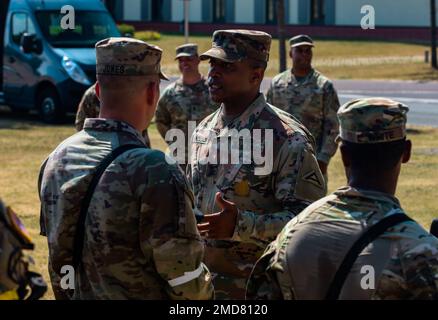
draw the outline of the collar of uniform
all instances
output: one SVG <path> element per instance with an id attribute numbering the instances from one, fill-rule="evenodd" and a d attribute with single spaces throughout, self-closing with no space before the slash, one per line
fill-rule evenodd
<path id="1" fill-rule="evenodd" d="M 288 76 L 287 82 L 289 83 L 297 86 L 302 85 L 308 82 L 313 76 L 315 72 L 315 69 L 312 68 L 310 72 L 307 74 L 302 82 L 298 82 L 296 78 L 291 69 L 287 72 Z"/>
<path id="2" fill-rule="evenodd" d="M 400 207 L 400 203 L 398 199 L 391 195 L 390 194 L 372 190 L 362 189 L 356 188 L 349 186 L 345 186 L 338 189 L 334 192 L 334 194 L 339 196 L 360 197 L 365 197 L 369 199 L 375 199 L 380 201 L 384 200 L 385 201 L 390 202 L 395 206 Z"/>
<path id="3" fill-rule="evenodd" d="M 84 123 L 84 130 L 106 131 L 107 132 L 123 132 L 131 134 L 138 138 L 141 142 L 145 143 L 145 139 L 143 137 L 140 132 L 137 131 L 134 127 L 127 123 L 123 121 L 109 119 L 97 118 L 87 118 Z"/>
<path id="4" fill-rule="evenodd" d="M 259 93 L 259 96 L 246 108 L 244 112 L 239 115 L 228 124 L 227 124 L 222 120 L 223 104 L 221 106 L 220 110 L 217 114 L 217 119 L 216 123 L 213 128 L 217 131 L 222 130 L 223 133 L 226 134 L 223 129 L 236 129 L 238 130 L 247 129 L 251 130 L 259 117 L 261 113 L 267 104 L 265 98 L 263 94 Z"/>
<path id="5" fill-rule="evenodd" d="M 175 82 L 175 84 L 180 86 L 183 87 L 187 87 L 193 89 L 202 88 L 205 83 L 206 80 L 205 80 L 204 76 L 201 76 L 201 79 L 197 82 L 193 84 L 189 85 L 190 84 L 184 84 L 182 77 L 181 75 Z"/>

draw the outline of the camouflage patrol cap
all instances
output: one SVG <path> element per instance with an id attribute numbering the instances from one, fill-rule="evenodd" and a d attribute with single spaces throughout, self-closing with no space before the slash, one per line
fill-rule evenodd
<path id="1" fill-rule="evenodd" d="M 107 38 L 96 43 L 96 67 L 98 75 L 131 76 L 144 76 L 159 75 L 161 79 L 169 80 L 161 71 L 160 63 L 162 55 L 162 50 L 158 47 L 136 39 L 120 37 L 114 38 Z"/>
<path id="2" fill-rule="evenodd" d="M 231 63 L 245 59 L 253 59 L 259 61 L 263 61 L 267 62 L 269 59 L 269 54 L 272 37 L 268 34 L 260 31 L 246 30 L 216 30 L 213 35 L 212 48 L 200 56 L 200 60 L 205 60 L 210 58 L 214 58 Z"/>
<path id="3" fill-rule="evenodd" d="M 313 41 L 311 37 L 307 35 L 298 35 L 291 38 L 290 37 L 289 43 L 292 48 L 295 47 L 306 45 L 313 47 L 314 47 Z"/>
<path id="4" fill-rule="evenodd" d="M 176 50 L 176 55 L 175 60 L 181 57 L 186 57 L 197 56 L 198 54 L 198 48 L 197 44 L 189 43 L 190 44 L 185 44 L 177 47 Z"/>
<path id="5" fill-rule="evenodd" d="M 345 141 L 362 144 L 369 144 L 401 140 L 406 137 L 406 126 L 408 107 L 399 102 L 384 98 L 366 98 L 353 100 L 340 107 L 337 113 L 340 125 L 340 133 L 337 140 L 341 139 Z"/>

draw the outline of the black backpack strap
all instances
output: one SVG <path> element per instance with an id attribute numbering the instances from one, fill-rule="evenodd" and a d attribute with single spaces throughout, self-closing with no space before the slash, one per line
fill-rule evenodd
<path id="1" fill-rule="evenodd" d="M 46 228 L 45 224 L 45 220 L 43 214 L 42 206 L 41 191 L 42 177 L 43 179 L 45 169 L 48 161 L 48 158 L 46 158 L 46 159 L 41 166 L 38 178 L 38 195 L 40 202 L 40 235 L 45 236 L 47 236 Z"/>
<path id="2" fill-rule="evenodd" d="M 97 186 L 102 175 L 106 170 L 109 165 L 120 155 L 130 150 L 142 148 L 148 148 L 143 145 L 128 144 L 120 146 L 115 149 L 106 157 L 103 160 L 96 169 L 89 186 L 83 199 L 81 204 L 81 208 L 77 224 L 76 229 L 74 240 L 73 255 L 73 267 L 76 269 L 81 262 L 84 242 L 85 230 L 85 222 L 90 203 L 96 187 Z"/>
<path id="3" fill-rule="evenodd" d="M 326 300 L 337 300 L 342 289 L 345 281 L 353 265 L 364 248 L 390 228 L 402 222 L 409 221 L 413 221 L 405 213 L 396 213 L 384 218 L 364 232 L 352 246 L 339 267 L 331 283 L 326 296 Z"/>

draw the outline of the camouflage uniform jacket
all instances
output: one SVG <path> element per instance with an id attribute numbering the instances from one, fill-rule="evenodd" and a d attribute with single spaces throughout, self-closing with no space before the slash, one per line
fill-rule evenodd
<path id="1" fill-rule="evenodd" d="M 316 144 L 316 151 L 317 159 L 323 162 L 328 163 L 337 150 L 337 146 L 335 139 L 339 132 L 339 125 L 337 117 L 337 111 L 340 105 L 337 94 L 331 81 L 317 71 L 312 69 L 302 82 L 298 82 L 290 70 L 287 70 L 273 78 L 267 93 L 267 102 L 291 114 L 304 124 L 314 137 Z"/>
<path id="2" fill-rule="evenodd" d="M 385 217 L 397 213 L 403 213 L 398 200 L 388 194 L 366 190 L 343 187 L 310 206 L 287 224 L 276 240 L 269 245 L 263 256 L 257 263 L 249 280 L 247 298 L 254 299 L 324 299 L 330 283 L 347 252 L 359 236 L 367 229 Z M 338 299 L 438 299 L 438 239 L 432 236 L 414 221 L 400 223 L 389 229 L 363 250 L 353 266 Z M 374 271 L 374 288 L 362 287 L 363 276 L 368 273 L 361 269 L 365 266 L 371 266 Z"/>
<path id="3" fill-rule="evenodd" d="M 187 169 L 194 191 L 196 208 L 206 215 L 220 211 L 214 201 L 216 192 L 221 191 L 225 199 L 234 202 L 239 210 L 235 230 L 232 239 L 207 241 L 206 256 L 206 264 L 212 271 L 246 278 L 255 262 L 261 255 L 266 247 L 277 235 L 288 221 L 308 205 L 325 195 L 325 185 L 314 154 L 312 137 L 304 127 L 293 119 L 290 115 L 266 103 L 264 96 L 260 94 L 258 98 L 239 116 L 227 125 L 222 117 L 222 107 L 200 123 L 192 137 L 192 151 L 191 166 Z M 269 128 L 273 133 L 273 141 L 262 139 L 260 143 L 251 141 L 251 145 L 260 147 L 262 153 L 267 152 L 268 145 L 272 146 L 272 171 L 255 174 L 256 163 L 252 161 L 248 164 L 239 163 L 221 164 L 217 165 L 205 162 L 214 147 L 221 144 L 213 140 L 233 137 L 233 129 L 240 131 L 246 129 L 253 133 L 255 129 L 261 129 L 263 136 Z M 244 148 L 239 148 L 241 158 Z M 212 137 L 211 132 L 216 132 Z"/>
<path id="4" fill-rule="evenodd" d="M 77 131 L 81 131 L 84 126 L 85 119 L 90 118 L 96 118 L 99 116 L 100 108 L 100 102 L 96 94 L 95 88 L 95 84 L 94 84 L 86 90 L 79 104 L 76 116 L 75 125 Z"/>
<path id="5" fill-rule="evenodd" d="M 165 89 L 158 103 L 155 118 L 156 125 L 164 140 L 166 133 L 169 129 L 179 129 L 183 131 L 187 140 L 185 141 L 190 141 L 188 125 L 188 121 L 195 121 L 197 126 L 202 119 L 215 111 L 219 107 L 210 98 L 207 81 L 203 78 L 197 83 L 193 85 L 185 85 L 181 77 Z"/>
<path id="6" fill-rule="evenodd" d="M 93 195 L 85 224 L 84 248 L 80 270 L 76 270 L 74 299 L 209 299 L 212 294 L 211 276 L 203 264 L 204 246 L 197 230 L 193 209 L 193 196 L 186 179 L 178 166 L 168 164 L 164 154 L 160 151 L 143 148 L 127 151 L 112 162 L 102 176 Z M 145 145 L 144 140 L 138 131 L 124 122 L 104 119 L 87 119 L 83 130 L 62 142 L 48 158 L 40 174 L 41 222 L 41 233 L 47 236 L 49 248 L 49 270 L 56 297 L 68 298 L 60 287 L 61 267 L 72 264 L 74 234 L 82 200 L 95 169 L 108 154 L 120 145 L 131 144 Z M 186 272 L 192 272 L 191 280 L 183 279 Z"/>
<path id="7" fill-rule="evenodd" d="M 84 94 L 79 104 L 76 116 L 75 125 L 76 130 L 79 131 L 83 130 L 85 120 L 88 118 L 98 118 L 100 110 L 100 102 L 96 94 L 95 88 L 95 84 L 88 88 Z M 148 135 L 148 130 L 146 129 L 142 131 L 142 135 L 145 140 L 146 146 L 151 147 L 150 139 Z"/>

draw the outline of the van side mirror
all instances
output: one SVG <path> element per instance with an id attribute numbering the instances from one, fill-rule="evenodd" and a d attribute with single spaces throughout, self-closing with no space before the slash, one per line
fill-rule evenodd
<path id="1" fill-rule="evenodd" d="M 23 52 L 27 54 L 27 53 L 31 53 L 33 52 L 37 54 L 41 54 L 42 52 L 43 47 L 42 42 L 41 40 L 37 38 L 35 34 L 31 34 L 25 33 L 21 36 L 21 40 L 20 42 Z"/>

